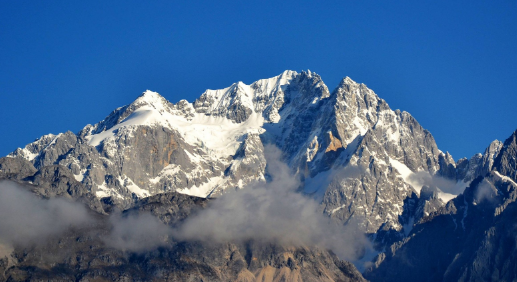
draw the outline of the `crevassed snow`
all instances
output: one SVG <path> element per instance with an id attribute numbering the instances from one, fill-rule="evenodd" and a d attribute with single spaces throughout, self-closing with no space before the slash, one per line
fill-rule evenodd
<path id="1" fill-rule="evenodd" d="M 264 122 L 262 115 L 253 112 L 246 121 L 241 123 L 236 123 L 223 117 L 207 116 L 203 114 L 197 114 L 191 121 L 187 121 L 181 117 L 171 116 L 171 121 L 172 127 L 178 130 L 189 144 L 193 144 L 200 145 L 218 153 L 224 155 L 233 155 L 236 151 L 241 143 L 240 137 L 247 133 L 255 133 L 260 134 L 264 132 L 262 126 Z"/>
<path id="2" fill-rule="evenodd" d="M 270 96 L 278 90 L 284 91 L 286 86 L 297 74 L 295 71 L 284 71 L 281 75 L 266 79 L 259 80 L 249 85 L 240 82 L 232 84 L 231 86 L 223 89 L 215 90 L 206 90 L 203 95 L 208 96 L 212 100 L 211 104 L 207 107 L 208 112 L 216 111 L 219 109 L 227 109 L 234 101 L 236 99 L 243 105 L 248 108 L 260 112 L 265 109 L 260 107 L 267 105 L 254 104 L 253 99 L 259 96 Z M 234 95 L 237 91 L 241 95 Z"/>
<path id="3" fill-rule="evenodd" d="M 153 125 L 158 124 L 164 127 L 177 130 L 188 143 L 208 149 L 213 153 L 219 156 L 227 156 L 235 153 L 242 141 L 242 136 L 247 133 L 256 133 L 260 134 L 264 132 L 263 126 L 264 120 L 261 113 L 263 109 L 254 109 L 253 99 L 257 96 L 270 96 L 276 91 L 284 91 L 285 87 L 298 73 L 292 71 L 286 71 L 280 75 L 272 78 L 256 81 L 251 86 L 240 82 L 222 90 L 207 90 L 204 94 L 214 100 L 209 106 L 208 111 L 229 107 L 234 99 L 239 99 L 241 104 L 260 113 L 253 112 L 247 120 L 241 123 L 236 123 L 224 117 L 194 113 L 194 117 L 187 119 L 180 115 L 173 114 L 165 99 L 157 93 L 148 90 L 131 104 L 137 109 L 118 124 L 106 131 L 87 137 L 89 146 L 97 146 L 108 138 L 115 136 L 119 128 L 141 125 Z M 274 122 L 279 122 L 280 116 L 273 111 L 270 118 Z M 240 92 L 237 96 L 233 95 L 233 91 Z M 262 105 L 266 107 L 272 105 Z"/>

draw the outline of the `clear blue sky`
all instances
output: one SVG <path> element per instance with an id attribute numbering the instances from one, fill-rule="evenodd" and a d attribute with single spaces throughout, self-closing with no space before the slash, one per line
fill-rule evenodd
<path id="1" fill-rule="evenodd" d="M 441 150 L 451 152 L 455 159 L 481 152 L 494 139 L 505 140 L 517 127 L 517 1 L 494 1 L 249 1 L 0 1 L 0 133 L 0 155 L 4 155 L 44 134 L 71 131 L 78 132 L 84 125 L 99 122 L 115 108 L 129 103 L 147 89 L 159 92 L 173 103 L 181 99 L 193 101 L 207 88 L 214 89 L 226 87 L 238 80 L 247 83 L 280 74 L 284 69 L 309 70 L 319 73 L 332 91 L 342 77 L 347 76 L 370 87 L 393 108 L 408 111 L 433 134 Z"/>

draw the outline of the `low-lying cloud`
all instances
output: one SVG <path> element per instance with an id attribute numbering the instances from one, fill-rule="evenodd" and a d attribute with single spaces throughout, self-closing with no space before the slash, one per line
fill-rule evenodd
<path id="1" fill-rule="evenodd" d="M 111 232 L 106 236 L 102 238 L 107 245 L 123 251 L 138 252 L 148 251 L 167 244 L 169 238 L 172 233 L 172 228 L 162 223 L 154 216 L 149 213 L 123 215 L 120 213 L 111 214 L 109 221 L 112 227 Z"/>
<path id="2" fill-rule="evenodd" d="M 87 211 L 84 206 L 61 198 L 43 199 L 39 198 L 28 190 L 13 182 L 5 181 L 0 181 L 0 243 L 12 246 L 17 245 L 26 246 L 30 244 L 36 244 L 45 242 L 50 236 L 57 235 L 64 231 L 70 227 L 80 227 L 92 221 Z"/>
<path id="3" fill-rule="evenodd" d="M 409 176 L 409 180 L 414 183 L 418 183 L 420 185 L 424 185 L 430 187 L 437 187 L 443 192 L 455 195 L 459 195 L 463 192 L 467 185 L 467 184 L 460 181 L 451 180 L 437 175 L 432 175 L 428 172 L 422 171 L 417 172 L 413 173 Z"/>
<path id="4" fill-rule="evenodd" d="M 36 244 L 43 244 L 53 236 L 59 236 L 70 228 L 82 228 L 96 225 L 96 220 L 83 204 L 62 198 L 43 199 L 37 196 L 26 187 L 12 181 L 0 181 L 0 256 L 4 256 L 11 252 L 15 246 L 25 247 Z M 105 235 L 101 236 L 101 240 L 108 246 L 124 251 L 141 252 L 152 249 L 165 244 L 172 231 L 170 227 L 166 226 L 155 217 L 148 213 L 122 215 L 121 213 L 113 213 L 108 220 L 111 230 Z"/>
<path id="5" fill-rule="evenodd" d="M 266 147 L 266 155 L 270 180 L 266 183 L 257 183 L 236 191 L 231 192 L 211 201 L 208 207 L 191 216 L 181 225 L 175 229 L 162 223 L 158 218 L 148 213 L 114 213 L 107 218 L 109 231 L 102 231 L 101 239 L 106 245 L 123 251 L 136 252 L 144 252 L 168 244 L 173 240 L 199 240 L 208 243 L 244 242 L 250 240 L 257 242 L 280 244 L 286 246 L 316 246 L 334 251 L 341 259 L 355 260 L 370 243 L 354 222 L 344 226 L 322 213 L 319 203 L 309 196 L 297 192 L 301 184 L 298 178 L 294 177 L 288 166 L 279 160 L 280 151 L 273 147 Z M 0 185 L 0 245 L 17 246 L 26 246 L 32 243 L 45 242 L 50 236 L 59 235 L 71 227 L 98 226 L 96 220 L 82 204 L 59 198 L 41 199 L 27 189 L 13 182 L 3 181 Z"/>
<path id="6" fill-rule="evenodd" d="M 212 201 L 208 208 L 191 217 L 173 233 L 175 237 L 182 240 L 198 240 L 212 242 L 243 241 L 252 240 L 292 246 L 313 245 L 332 250 L 341 258 L 351 260 L 357 258 L 357 254 L 361 253 L 368 242 L 363 234 L 359 232 L 357 226 L 344 226 L 340 223 L 334 222 L 320 211 L 318 202 L 296 191 L 300 184 L 299 180 L 291 174 L 288 166 L 279 160 L 280 151 L 273 147 L 266 147 L 266 158 L 268 162 L 268 172 L 271 177 L 271 181 L 264 183 L 258 183 L 237 191 L 226 194 L 217 199 Z"/>

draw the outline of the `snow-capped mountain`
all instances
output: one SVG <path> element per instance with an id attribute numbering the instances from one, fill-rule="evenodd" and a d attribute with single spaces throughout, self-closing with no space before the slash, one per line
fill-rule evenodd
<path id="1" fill-rule="evenodd" d="M 371 90 L 346 76 L 331 93 L 319 75 L 309 71 L 305 72 L 286 71 L 272 78 L 259 80 L 249 85 L 239 82 L 220 90 L 207 90 L 193 104 L 183 99 L 174 105 L 157 93 L 147 90 L 131 104 L 115 110 L 99 123 L 85 126 L 77 135 L 71 132 L 46 135 L 7 156 L 13 158 L 21 158 L 31 162 L 38 171 L 49 165 L 59 165 L 66 168 L 97 198 L 107 200 L 125 208 L 132 207 L 134 200 L 169 191 L 174 191 L 200 197 L 214 197 L 229 189 L 243 188 L 256 181 L 266 181 L 264 148 L 265 144 L 273 144 L 281 149 L 283 159 L 291 168 L 294 174 L 302 179 L 302 190 L 320 201 L 324 213 L 343 222 L 358 220 L 366 232 L 393 231 L 401 236 L 408 233 L 414 223 L 460 193 L 476 176 L 489 171 L 501 146 L 500 142 L 493 143 L 483 155 L 477 155 L 470 160 L 461 160 L 456 164 L 450 155 L 439 150 L 431 134 L 421 126 L 409 113 L 393 110 Z"/>

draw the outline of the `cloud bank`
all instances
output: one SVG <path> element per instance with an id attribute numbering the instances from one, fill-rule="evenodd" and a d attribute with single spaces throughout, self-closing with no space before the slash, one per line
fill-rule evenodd
<path id="1" fill-rule="evenodd" d="M 280 151 L 273 147 L 266 147 L 267 168 L 271 181 L 264 183 L 258 183 L 242 189 L 224 195 L 217 199 L 212 201 L 208 208 L 191 217 L 173 233 L 175 237 L 182 240 L 198 240 L 212 242 L 245 241 L 251 239 L 264 242 L 293 246 L 310 246 L 314 245 L 324 248 L 333 250 L 340 258 L 350 260 L 354 259 L 362 252 L 368 241 L 355 225 L 344 226 L 323 215 L 316 201 L 296 191 L 300 185 L 299 180 L 291 174 L 288 166 L 279 160 Z"/>
<path id="2" fill-rule="evenodd" d="M 60 234 L 68 228 L 83 226 L 91 221 L 86 208 L 82 205 L 61 198 L 43 199 L 39 198 L 28 190 L 13 182 L 7 181 L 0 181 L 0 243 L 12 246 L 18 245 L 25 246 L 32 244 L 44 243 L 51 236 Z"/>
<path id="3" fill-rule="evenodd" d="M 107 218 L 109 231 L 100 237 L 107 246 L 123 251 L 136 252 L 144 252 L 170 243 L 172 238 L 177 241 L 198 240 L 208 243 L 244 242 L 250 240 L 257 242 L 280 244 L 286 246 L 316 246 L 334 251 L 341 259 L 354 260 L 369 246 L 368 241 L 354 222 L 344 226 L 322 213 L 319 203 L 311 197 L 298 192 L 301 184 L 298 178 L 293 176 L 288 166 L 280 161 L 280 151 L 274 147 L 266 147 L 267 168 L 270 182 L 264 183 L 257 183 L 236 191 L 231 192 L 211 201 L 208 207 L 191 216 L 181 225 L 175 229 L 164 224 L 149 213 L 114 213 Z M 96 222 L 83 205 L 60 198 L 42 199 L 16 183 L 4 181 L 0 184 L 0 240 L 3 245 L 26 246 L 32 243 L 45 242 L 50 236 L 58 235 L 71 227 L 81 227 Z"/>
<path id="4" fill-rule="evenodd" d="M 94 226 L 97 222 L 84 205 L 62 198 L 42 199 L 18 183 L 7 181 L 0 181 L 0 257 L 10 253 L 15 246 L 26 247 L 36 244 L 45 244 L 50 237 L 60 235 L 71 227 L 82 228 L 89 225 Z M 148 213 L 122 215 L 121 213 L 114 213 L 107 218 L 111 228 L 108 234 L 101 236 L 101 240 L 108 246 L 122 251 L 141 252 L 153 249 L 164 244 L 172 232 L 171 228 L 165 225 L 155 217 Z"/>
<path id="5" fill-rule="evenodd" d="M 112 227 L 111 232 L 106 236 L 102 238 L 107 245 L 122 251 L 139 252 L 143 252 L 157 248 L 157 247 L 166 245 L 170 236 L 172 233 L 172 228 L 162 223 L 154 216 L 149 213 L 133 214 L 123 215 L 120 213 L 116 213 L 110 216 L 109 221 Z"/>

